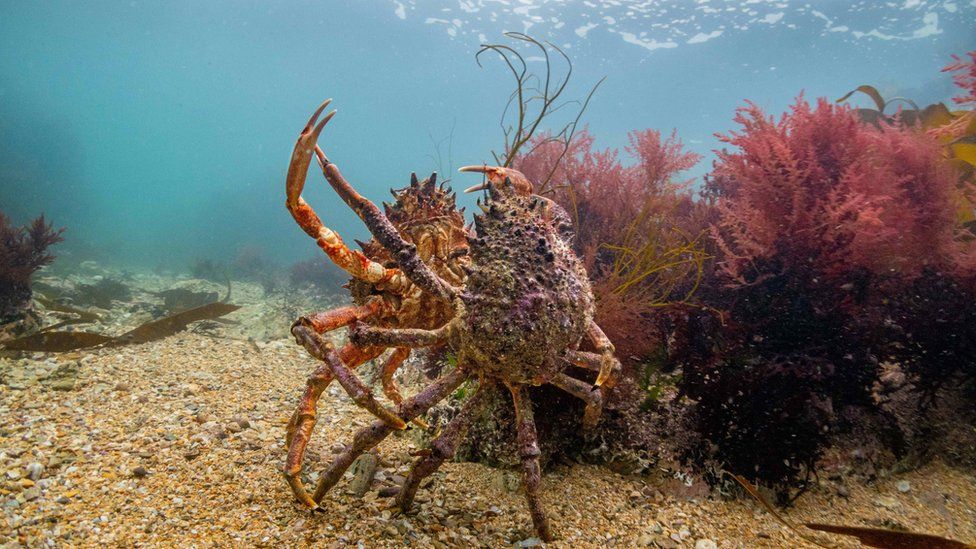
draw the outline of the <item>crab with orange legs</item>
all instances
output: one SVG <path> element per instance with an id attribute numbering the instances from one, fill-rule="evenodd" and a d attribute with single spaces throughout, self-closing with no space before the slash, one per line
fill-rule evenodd
<path id="1" fill-rule="evenodd" d="M 611 344 L 593 320 L 593 299 L 587 275 L 566 239 L 571 227 L 567 215 L 548 199 L 532 194 L 532 183 L 515 170 L 484 166 L 461 169 L 483 173 L 485 180 L 469 190 L 486 192 L 472 231 L 465 230 L 461 213 L 452 207 L 417 208 L 421 191 L 435 188 L 431 181 L 413 183 L 414 192 L 403 196 L 384 212 L 356 192 L 317 144 L 318 136 L 335 111 L 318 120 L 329 100 L 316 110 L 298 139 L 287 175 L 287 207 L 302 229 L 316 240 L 333 261 L 353 276 L 351 286 L 357 304 L 300 318 L 292 327 L 292 334 L 321 364 L 313 374 L 288 429 L 288 455 L 284 473 L 296 497 L 314 510 L 357 457 L 376 446 L 393 431 L 405 428 L 467 380 L 477 381 L 478 388 L 414 463 L 395 500 L 401 511 L 410 509 L 420 482 L 454 454 L 469 425 L 486 411 L 490 395 L 501 387 L 508 389 L 516 412 L 518 451 L 524 475 L 523 488 L 534 526 L 542 539 L 554 538 L 538 494 L 540 478 L 539 451 L 528 386 L 550 383 L 585 401 L 584 426 L 591 429 L 600 418 L 605 388 L 611 387 L 620 368 Z M 321 475 L 315 491 L 310 497 L 300 481 L 303 454 L 314 427 L 317 399 L 334 378 L 356 402 L 378 419 L 360 430 Z M 350 250 L 336 233 L 325 226 L 300 195 L 313 154 L 331 186 L 374 235 L 366 254 Z M 411 348 L 447 347 L 457 358 L 457 366 L 412 397 L 402 399 L 392 382 L 392 375 Z M 395 349 L 383 370 L 383 389 L 395 407 L 383 405 L 353 371 L 354 366 L 378 356 L 386 349 Z M 322 333 L 348 325 L 351 343 L 336 351 Z M 598 372 L 592 384 L 565 373 L 570 364 Z M 594 343 L 596 353 L 577 349 L 586 336 Z"/>

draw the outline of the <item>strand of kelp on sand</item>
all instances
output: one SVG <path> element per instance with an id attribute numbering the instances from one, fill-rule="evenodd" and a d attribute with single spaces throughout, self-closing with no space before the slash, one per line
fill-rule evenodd
<path id="1" fill-rule="evenodd" d="M 35 296 L 35 299 L 49 310 L 76 315 L 75 317 L 49 326 L 35 333 L 8 341 L 3 346 L 4 350 L 38 352 L 64 352 L 101 346 L 106 347 L 114 347 L 151 342 L 173 335 L 186 329 L 190 323 L 207 320 L 219 320 L 224 316 L 237 310 L 241 307 L 228 302 L 231 293 L 229 280 L 228 289 L 224 299 L 189 308 L 142 324 L 118 336 L 109 336 L 96 333 L 80 331 L 58 331 L 57 328 L 72 324 L 90 323 L 99 320 L 99 316 L 93 313 L 54 301 L 41 296 Z M 164 291 L 167 296 L 180 294 L 184 302 L 191 301 L 196 296 L 184 295 L 200 293 L 183 290 Z"/>

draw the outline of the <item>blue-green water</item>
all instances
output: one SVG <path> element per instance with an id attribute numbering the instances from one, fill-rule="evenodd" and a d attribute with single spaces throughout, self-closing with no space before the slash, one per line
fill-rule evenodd
<path id="1" fill-rule="evenodd" d="M 315 245 L 298 230 L 284 208 L 283 178 L 296 135 L 320 100 L 332 96 L 339 111 L 320 143 L 362 193 L 381 201 L 387 187 L 404 185 L 411 171 L 421 173 L 487 161 L 502 142 L 498 119 L 512 84 L 501 63 L 486 57 L 483 69 L 473 59 L 480 43 L 504 41 L 503 30 L 524 31 L 563 47 L 576 65 L 568 95 L 581 98 L 599 78 L 606 76 L 583 119 L 603 147 L 623 147 L 629 129 L 674 129 L 691 149 L 706 154 L 718 145 L 713 133 L 731 129 L 733 110 L 748 98 L 773 113 L 782 111 L 798 93 L 836 98 L 861 83 L 875 84 L 885 96 L 902 95 L 924 105 L 953 95 L 951 79 L 938 71 L 953 55 L 976 49 L 976 4 L 973 0 L 873 2 L 645 2 L 471 1 L 375 2 L 4 2 L 0 7 L 0 209 L 20 222 L 41 212 L 68 231 L 64 250 L 86 250 L 119 263 L 183 268 L 196 257 L 229 258 L 244 246 L 258 246 L 280 262 L 312 256 Z M 350 240 L 366 231 L 313 172 L 305 195 L 330 225 Z M 692 175 L 708 170 L 707 156 Z"/>

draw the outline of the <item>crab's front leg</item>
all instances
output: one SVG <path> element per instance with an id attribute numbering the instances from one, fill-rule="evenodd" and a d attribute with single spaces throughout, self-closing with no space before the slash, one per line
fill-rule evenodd
<path id="1" fill-rule="evenodd" d="M 305 451 L 316 422 L 318 399 L 334 378 L 331 368 L 326 364 L 321 364 L 308 379 L 304 393 L 288 424 L 286 437 L 287 455 L 284 474 L 296 498 L 311 507 L 316 506 L 303 487 L 300 478 Z M 381 310 L 383 303 L 381 299 L 374 299 L 361 306 L 348 306 L 306 316 L 297 323 L 305 323 L 318 333 L 324 333 L 349 324 L 358 320 L 369 318 Z M 383 347 L 361 347 L 351 343 L 343 347 L 339 352 L 339 360 L 350 368 L 377 357 L 384 351 Z"/>
<path id="2" fill-rule="evenodd" d="M 313 238 L 334 263 L 354 277 L 375 284 L 383 284 L 395 287 L 403 285 L 405 281 L 401 272 L 397 269 L 390 269 L 368 258 L 361 251 L 349 249 L 339 235 L 324 225 L 319 217 L 301 196 L 313 152 L 317 149 L 316 142 L 318 137 L 325 125 L 336 112 L 330 112 L 319 123 L 318 118 L 331 100 L 327 100 L 314 112 L 297 140 L 286 177 L 286 207 L 303 231 Z"/>
<path id="3" fill-rule="evenodd" d="M 330 343 L 314 331 L 310 325 L 300 322 L 292 327 L 292 333 L 298 342 L 304 346 L 309 353 L 325 363 L 334 377 L 346 391 L 356 404 L 362 407 L 395 429 L 400 430 L 405 429 L 407 425 L 395 412 L 386 408 L 376 400 L 369 388 L 340 358 Z"/>
<path id="4" fill-rule="evenodd" d="M 599 371 L 597 378 L 593 385 L 600 387 L 604 385 L 611 387 L 615 384 L 621 368 L 619 360 L 615 356 L 615 348 L 602 330 L 595 321 L 591 320 L 587 330 L 587 334 L 597 351 L 601 356 Z"/>
<path id="5" fill-rule="evenodd" d="M 405 240 L 390 221 L 376 205 L 359 194 L 343 176 L 336 165 L 329 160 L 321 149 L 315 143 L 322 129 L 335 113 L 331 112 L 313 128 L 318 115 L 330 101 L 326 101 L 315 113 L 299 139 L 295 154 L 300 155 L 300 159 L 293 158 L 292 162 L 294 170 L 289 169 L 289 185 L 293 177 L 303 182 L 309 161 L 307 157 L 313 150 L 328 182 L 344 201 L 362 220 L 376 240 L 393 255 L 403 275 L 424 291 L 448 301 L 452 301 L 458 290 L 438 275 L 420 258 L 415 245 Z M 296 196 L 295 207 L 301 206 L 299 192 L 289 191 L 289 197 Z M 306 213 L 297 208 L 293 213 L 297 220 Z"/>

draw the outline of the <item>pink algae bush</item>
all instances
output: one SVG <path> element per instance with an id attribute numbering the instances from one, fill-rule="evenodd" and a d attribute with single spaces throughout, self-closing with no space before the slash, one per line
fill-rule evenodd
<path id="1" fill-rule="evenodd" d="M 705 255 L 698 242 L 702 224 L 692 220 L 699 207 L 692 199 L 689 180 L 680 179 L 680 174 L 698 163 L 699 155 L 686 151 L 674 133 L 667 137 L 654 130 L 630 132 L 625 163 L 617 150 L 596 150 L 589 131 L 583 130 L 567 146 L 544 135 L 534 139 L 526 153 L 515 160 L 514 166 L 536 184 L 536 191 L 551 197 L 569 212 L 575 224 L 575 246 L 594 282 L 594 292 L 597 298 L 597 320 L 617 347 L 619 356 L 626 361 L 646 357 L 660 342 L 654 312 L 665 305 L 687 299 L 693 291 L 702 269 Z"/>
<path id="2" fill-rule="evenodd" d="M 707 187 L 717 198 L 718 223 L 713 227 L 713 236 L 722 256 L 718 266 L 732 287 L 756 283 L 773 273 L 757 267 L 773 260 L 782 264 L 803 265 L 822 276 L 838 280 L 858 270 L 882 277 L 896 276 L 910 279 L 926 269 L 939 269 L 951 263 L 959 255 L 958 230 L 954 224 L 953 190 L 956 176 L 942 158 L 939 145 L 927 136 L 889 126 L 878 130 L 859 122 L 848 109 L 820 100 L 814 109 L 801 98 L 779 122 L 767 117 L 752 103 L 738 112 L 735 119 L 742 130 L 719 137 L 734 149 L 722 151 Z"/>

